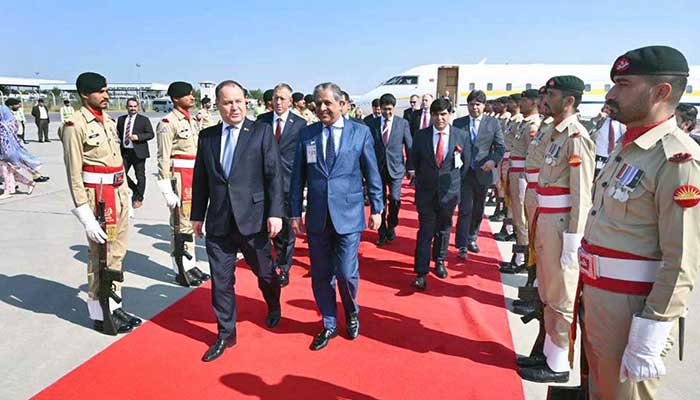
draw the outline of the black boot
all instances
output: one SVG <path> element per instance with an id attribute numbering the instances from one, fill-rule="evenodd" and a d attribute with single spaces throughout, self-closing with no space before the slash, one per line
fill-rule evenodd
<path id="1" fill-rule="evenodd" d="M 506 217 L 507 212 L 507 208 L 505 206 L 504 199 L 502 198 L 497 198 L 496 204 L 496 208 L 493 215 L 489 217 L 489 220 L 493 222 L 498 222 L 503 221 Z"/>
<path id="2" fill-rule="evenodd" d="M 512 274 L 517 274 L 523 272 L 527 268 L 528 245 L 520 245 L 514 244 L 512 247 L 512 252 L 513 252 L 511 260 L 508 262 L 502 262 L 498 265 L 500 265 L 499 270 L 501 273 Z M 516 258 L 517 254 L 524 254 L 525 261 L 521 264 L 516 264 Z"/>
<path id="3" fill-rule="evenodd" d="M 507 230 L 507 226 L 511 226 L 512 228 L 512 220 L 507 218 L 503 220 L 503 224 L 501 229 L 498 233 L 494 234 L 494 238 L 499 241 L 514 241 L 515 239 L 515 232 L 509 234 Z"/>

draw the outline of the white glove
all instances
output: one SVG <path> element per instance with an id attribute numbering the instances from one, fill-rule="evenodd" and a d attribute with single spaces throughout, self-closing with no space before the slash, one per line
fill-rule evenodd
<path id="1" fill-rule="evenodd" d="M 179 199 L 177 195 L 172 191 L 171 182 L 169 179 L 163 179 L 157 181 L 158 186 L 162 194 L 166 201 L 167 206 L 172 209 L 179 203 Z"/>
<path id="2" fill-rule="evenodd" d="M 578 265 L 578 249 L 580 246 L 583 235 L 582 233 L 568 233 L 564 232 L 563 235 L 562 251 L 561 255 L 560 262 L 562 266 L 571 266 Z"/>
<path id="3" fill-rule="evenodd" d="M 633 382 L 637 382 L 652 379 L 656 379 L 666 374 L 665 366 L 661 358 L 661 354 L 667 342 L 668 337 L 675 321 L 659 321 L 647 319 L 634 315 L 628 337 L 628 342 L 622 357 L 620 369 L 620 382 L 625 382 L 628 378 Z"/>
<path id="4" fill-rule="evenodd" d="M 84 227 L 86 234 L 91 241 L 101 244 L 105 243 L 107 235 L 100 226 L 88 204 L 84 204 L 70 211 L 78 218 L 78 219 Z"/>

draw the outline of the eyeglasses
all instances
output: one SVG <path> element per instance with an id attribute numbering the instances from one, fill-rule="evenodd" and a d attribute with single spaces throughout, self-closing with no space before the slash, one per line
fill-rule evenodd
<path id="1" fill-rule="evenodd" d="M 412 104 L 416 104 L 416 101 L 411 101 L 408 103 Z"/>

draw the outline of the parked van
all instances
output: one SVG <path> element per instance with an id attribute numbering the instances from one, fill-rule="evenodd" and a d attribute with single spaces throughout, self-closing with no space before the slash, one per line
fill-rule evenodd
<path id="1" fill-rule="evenodd" d="M 173 104 L 171 100 L 169 99 L 155 99 L 157 100 L 153 100 L 152 107 L 153 111 L 156 112 L 169 112 L 173 110 Z"/>

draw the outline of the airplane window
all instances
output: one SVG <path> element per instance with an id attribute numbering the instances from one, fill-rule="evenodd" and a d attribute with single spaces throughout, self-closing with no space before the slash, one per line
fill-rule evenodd
<path id="1" fill-rule="evenodd" d="M 591 84 L 585 84 L 584 89 L 584 91 L 589 92 L 591 91 Z"/>
<path id="2" fill-rule="evenodd" d="M 506 90 L 508 91 L 512 90 L 512 83 L 507 83 L 506 86 Z"/>
<path id="3" fill-rule="evenodd" d="M 611 89 L 611 85 L 609 84 L 605 84 L 604 87 L 604 89 L 606 92 L 610 90 Z"/>
<path id="4" fill-rule="evenodd" d="M 418 83 L 418 77 L 416 76 L 396 76 L 386 81 L 383 85 L 417 85 Z"/>
<path id="5" fill-rule="evenodd" d="M 693 88 L 692 85 L 687 85 L 686 88 L 686 93 L 690 93 L 689 94 L 693 92 Z"/>
<path id="6" fill-rule="evenodd" d="M 530 90 L 532 88 L 532 84 L 528 83 L 527 83 L 525 87 L 527 89 L 525 90 Z"/>
<path id="7" fill-rule="evenodd" d="M 396 76 L 391 78 L 384 83 L 384 85 L 393 85 L 397 83 L 397 81 L 401 78 L 400 76 Z"/>
<path id="8" fill-rule="evenodd" d="M 487 87 L 486 85 L 488 91 L 489 91 L 493 90 L 493 83 L 487 83 Z"/>
<path id="9" fill-rule="evenodd" d="M 471 82 L 473 83 L 469 83 L 469 90 L 471 91 L 475 90 L 475 83 Z"/>

